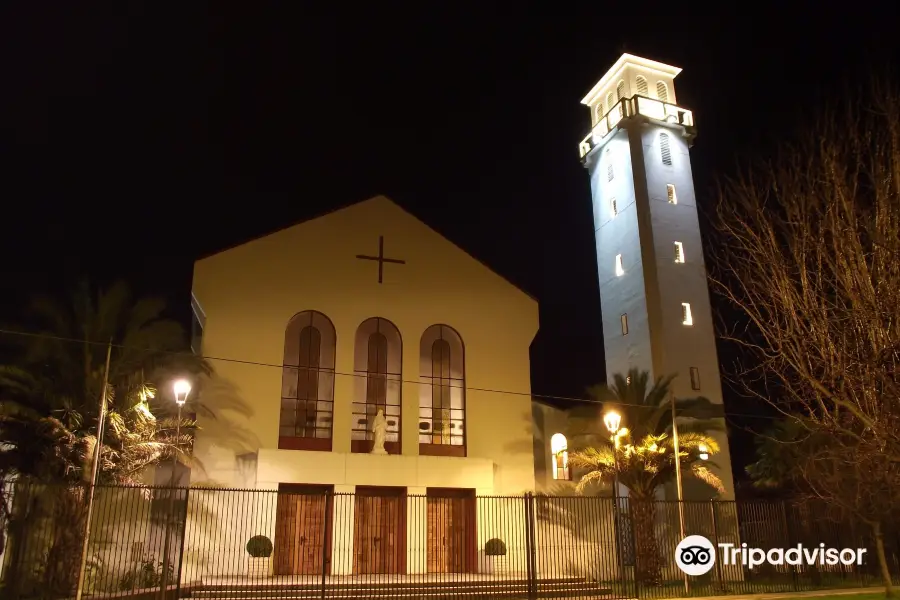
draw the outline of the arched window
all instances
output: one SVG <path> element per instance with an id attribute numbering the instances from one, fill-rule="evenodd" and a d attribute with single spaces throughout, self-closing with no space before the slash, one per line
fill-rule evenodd
<path id="1" fill-rule="evenodd" d="M 617 85 L 616 92 L 617 100 L 622 100 L 625 96 L 625 84 L 624 80 L 620 80 Z"/>
<path id="2" fill-rule="evenodd" d="M 611 91 L 607 95 L 607 100 L 606 98 L 607 106 L 607 111 L 611 110 L 615 106 L 616 102 L 614 95 Z"/>
<path id="3" fill-rule="evenodd" d="M 304 311 L 294 316 L 287 325 L 285 336 L 278 448 L 286 449 L 319 450 L 330 451 L 332 437 L 336 339 L 334 326 L 324 314 L 314 311 Z"/>
<path id="4" fill-rule="evenodd" d="M 638 75 L 635 81 L 637 94 L 643 96 L 649 96 L 648 85 L 647 79 L 640 75 Z"/>
<path id="5" fill-rule="evenodd" d="M 667 86 L 663 81 L 658 81 L 656 85 L 657 96 L 660 101 L 664 102 L 668 102 L 668 91 Z"/>
<path id="6" fill-rule="evenodd" d="M 664 165 L 671 166 L 672 164 L 672 157 L 671 152 L 669 135 L 666 133 L 661 133 L 659 138 L 660 144 L 661 159 Z"/>
<path id="7" fill-rule="evenodd" d="M 552 475 L 554 480 L 570 481 L 571 477 L 568 462 L 567 439 L 562 433 L 556 433 L 551 438 L 550 442 L 551 446 L 552 464 Z"/>
<path id="8" fill-rule="evenodd" d="M 420 344 L 419 455 L 466 456 L 465 381 L 465 363 L 463 342 L 459 334 L 453 329 L 445 325 L 433 325 L 424 330 Z"/>
<path id="9" fill-rule="evenodd" d="M 596 122 L 599 122 L 605 114 L 605 108 L 602 101 L 596 105 L 596 111 L 595 109 L 596 117 Z"/>
<path id="10" fill-rule="evenodd" d="M 356 331 L 354 356 L 355 386 L 352 413 L 351 452 L 367 453 L 371 451 L 374 437 L 373 424 L 379 410 L 383 411 L 387 424 L 385 448 L 389 454 L 399 454 L 401 450 L 401 422 L 402 342 L 400 334 L 395 325 L 386 319 L 375 317 L 362 322 Z"/>

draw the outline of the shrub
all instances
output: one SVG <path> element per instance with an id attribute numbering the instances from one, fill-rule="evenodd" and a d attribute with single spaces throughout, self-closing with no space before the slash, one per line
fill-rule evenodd
<path id="1" fill-rule="evenodd" d="M 270 557 L 273 551 L 273 545 L 269 538 L 262 535 L 258 535 L 250 538 L 246 546 L 246 551 L 251 557 L 258 558 L 266 558 Z"/>
<path id="2" fill-rule="evenodd" d="M 485 554 L 488 556 L 505 556 L 508 551 L 505 544 L 501 539 L 493 538 L 488 541 L 485 545 Z"/>

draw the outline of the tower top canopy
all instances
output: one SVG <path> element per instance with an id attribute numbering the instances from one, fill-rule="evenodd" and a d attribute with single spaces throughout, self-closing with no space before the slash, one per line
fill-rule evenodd
<path id="1" fill-rule="evenodd" d="M 628 66 L 638 67 L 640 70 L 655 72 L 668 78 L 672 79 L 680 73 L 682 69 L 656 61 L 625 53 L 616 62 L 593 87 L 590 91 L 581 101 L 582 104 L 589 105 L 593 105 L 597 97 L 608 85 L 612 81 Z"/>

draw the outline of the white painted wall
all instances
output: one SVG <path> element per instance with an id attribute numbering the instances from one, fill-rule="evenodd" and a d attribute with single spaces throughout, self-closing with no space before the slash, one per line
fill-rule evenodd
<path id="1" fill-rule="evenodd" d="M 627 130 L 619 129 L 611 133 L 603 145 L 592 152 L 588 159 L 594 215 L 605 354 L 608 377 L 615 373 L 624 372 L 631 366 L 652 371 L 650 334 L 648 319 L 641 241 L 638 229 L 638 218 L 631 156 Z M 625 275 L 617 276 L 615 272 L 615 256 L 622 254 Z M 623 336 L 620 318 L 623 313 L 628 315 L 628 334 Z M 612 198 L 617 200 L 618 216 L 612 217 L 610 206 Z M 612 162 L 615 171 L 613 181 L 608 181 L 608 165 Z"/>
<path id="2" fill-rule="evenodd" d="M 608 377 L 634 367 L 649 371 L 652 378 L 676 373 L 673 390 L 677 397 L 705 396 L 714 402 L 722 403 L 720 375 L 688 147 L 688 142 L 680 128 L 636 118 L 626 120 L 586 157 L 592 189 L 605 350 Z M 721 466 L 717 471 L 725 484 L 727 498 L 733 498 L 733 483 L 726 435 L 718 435 L 722 451 L 714 460 Z M 659 139 L 662 132 L 668 133 L 673 165 L 664 165 L 660 153 Z M 682 302 L 691 303 L 693 326 L 682 325 Z M 689 373 L 691 367 L 699 368 L 701 389 L 692 391 Z M 682 242 L 686 259 L 682 265 L 674 261 L 674 241 Z M 676 185 L 677 205 L 668 204 L 666 184 Z M 623 276 L 615 276 L 615 256 L 622 253 L 625 272 Z M 617 198 L 619 215 L 611 219 L 609 206 L 611 197 Z M 628 335 L 622 335 L 620 316 L 628 314 Z M 612 160 L 616 170 L 614 180 L 608 181 L 608 162 Z M 647 78 L 653 92 L 654 80 Z"/>

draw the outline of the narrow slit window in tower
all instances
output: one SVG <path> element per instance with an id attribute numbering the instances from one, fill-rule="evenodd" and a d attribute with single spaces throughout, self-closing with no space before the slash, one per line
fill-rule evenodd
<path id="1" fill-rule="evenodd" d="M 697 391 L 701 390 L 700 384 L 699 369 L 696 367 L 690 367 L 690 378 L 691 386 L 692 390 Z"/>
<path id="2" fill-rule="evenodd" d="M 688 326 L 692 326 L 693 322 L 692 316 L 691 307 L 690 303 L 682 303 L 682 319 L 683 325 Z"/>
<path id="3" fill-rule="evenodd" d="M 670 204 L 677 204 L 677 198 L 675 186 L 674 184 L 667 184 L 667 199 Z"/>
<path id="4" fill-rule="evenodd" d="M 662 161 L 664 165 L 670 166 L 673 164 L 672 160 L 669 135 L 666 133 L 660 133 L 660 148 Z"/>

